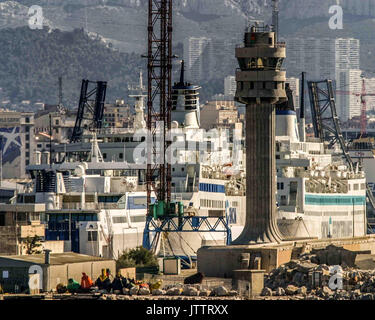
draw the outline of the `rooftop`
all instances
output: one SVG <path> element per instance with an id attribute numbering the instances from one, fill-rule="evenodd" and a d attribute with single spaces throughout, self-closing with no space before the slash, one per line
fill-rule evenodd
<path id="1" fill-rule="evenodd" d="M 111 260 L 112 259 L 106 259 L 98 257 L 80 254 L 72 252 L 67 252 L 63 253 L 50 253 L 50 265 L 61 265 L 75 263 Z M 0 256 L 0 259 L 5 259 L 21 261 L 26 262 L 30 262 L 36 264 L 45 264 L 45 254 L 38 254 L 34 255 L 18 255 L 4 256 Z"/>

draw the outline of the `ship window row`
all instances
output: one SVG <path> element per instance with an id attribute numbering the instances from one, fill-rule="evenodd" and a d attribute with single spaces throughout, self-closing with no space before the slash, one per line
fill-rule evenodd
<path id="1" fill-rule="evenodd" d="M 98 196 L 98 202 L 101 203 L 116 203 L 120 200 L 121 196 Z"/>
<path id="2" fill-rule="evenodd" d="M 48 221 L 51 222 L 56 222 L 74 221 L 98 221 L 98 219 L 97 214 L 93 213 L 70 213 L 72 214 L 64 213 L 60 213 L 56 214 L 52 213 L 48 215 Z"/>
<path id="3" fill-rule="evenodd" d="M 106 143 L 112 143 L 129 142 L 144 142 L 146 139 L 146 137 L 144 136 L 140 137 L 108 137 L 104 138 Z"/>
<path id="4" fill-rule="evenodd" d="M 205 183 L 200 183 L 199 186 L 199 190 L 201 191 L 208 192 L 225 193 L 225 187 L 222 185 L 211 184 Z"/>
<path id="5" fill-rule="evenodd" d="M 270 81 L 260 81 L 256 82 L 252 81 L 248 82 L 239 81 L 238 84 L 238 88 L 242 91 L 247 87 L 247 89 L 253 90 L 258 89 L 262 89 L 269 90 L 274 89 L 276 90 L 281 89 L 285 89 L 285 84 L 284 82 Z M 245 83 L 248 83 L 248 86 L 246 86 L 245 87 Z"/>
<path id="6" fill-rule="evenodd" d="M 279 183 L 278 181 L 277 185 L 277 189 L 280 190 L 284 190 L 284 183 L 283 182 Z"/>
<path id="7" fill-rule="evenodd" d="M 356 191 L 360 190 L 364 190 L 366 189 L 366 185 L 363 183 L 361 184 L 352 184 L 354 185 L 349 184 L 349 190 L 353 190 Z"/>
<path id="8" fill-rule="evenodd" d="M 324 197 L 320 196 L 313 196 L 307 195 L 305 198 L 305 203 L 308 205 L 357 205 L 361 205 L 366 203 L 366 201 L 365 197 L 346 197 L 328 196 Z"/>
<path id="9" fill-rule="evenodd" d="M 212 208 L 224 208 L 224 201 L 218 200 L 200 199 L 200 205 L 201 207 Z"/>

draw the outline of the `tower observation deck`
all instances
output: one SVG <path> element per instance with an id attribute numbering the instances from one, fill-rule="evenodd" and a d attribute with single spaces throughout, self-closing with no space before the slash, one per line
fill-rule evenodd
<path id="1" fill-rule="evenodd" d="M 285 44 L 275 42 L 275 33 L 270 27 L 259 27 L 251 26 L 245 33 L 243 46 L 236 48 L 236 56 L 240 67 L 236 73 L 237 90 L 235 100 L 246 105 L 246 169 L 247 173 L 246 218 L 245 228 L 240 236 L 232 244 L 245 244 L 279 242 L 283 239 L 277 227 L 276 214 L 276 170 L 275 147 L 275 116 L 276 104 L 288 101 L 285 89 L 286 72 L 282 70 L 282 65 L 286 55 Z"/>

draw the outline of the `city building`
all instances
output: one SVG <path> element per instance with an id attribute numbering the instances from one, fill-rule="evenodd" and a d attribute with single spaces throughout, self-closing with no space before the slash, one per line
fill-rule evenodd
<path id="1" fill-rule="evenodd" d="M 184 54 L 183 54 L 187 69 L 187 78 L 191 81 L 198 84 L 202 82 L 213 78 L 218 79 L 223 78 L 232 73 L 236 66 L 236 62 L 233 58 L 233 48 L 239 43 L 240 39 L 236 38 L 224 39 L 220 39 L 201 37 L 191 37 L 184 40 L 183 47 Z"/>
<path id="2" fill-rule="evenodd" d="M 0 112 L 0 152 L 1 162 L 0 175 L 1 179 L 20 179 L 29 178 L 25 171 L 26 166 L 32 163 L 33 155 L 35 150 L 34 135 L 34 114 L 30 113 L 9 111 Z"/>
<path id="3" fill-rule="evenodd" d="M 291 77 L 292 78 L 287 78 L 286 82 L 290 84 L 289 85 L 290 88 L 293 92 L 293 97 L 295 109 L 300 107 L 300 80 L 299 78 Z"/>
<path id="4" fill-rule="evenodd" d="M 347 70 L 337 70 L 336 79 L 336 89 L 341 92 L 336 95 L 336 100 L 337 112 L 339 117 L 342 122 L 345 122 L 354 117 L 361 115 L 361 101 L 360 96 L 362 89 L 362 79 L 361 77 L 362 71 L 357 69 L 351 69 Z"/>
<path id="5" fill-rule="evenodd" d="M 87 274 L 91 279 L 96 280 L 101 273 L 102 269 L 110 270 L 113 274 L 116 269 L 116 264 L 115 260 L 107 259 L 69 252 L 59 253 L 48 253 L 41 254 L 18 256 L 0 256 L 0 273 L 3 290 L 9 293 L 23 293 L 29 288 L 30 270 L 42 270 L 31 279 L 39 285 L 40 291 L 45 292 L 55 290 L 58 284 L 62 284 L 67 286 L 69 279 L 81 279 L 83 272 Z"/>
<path id="6" fill-rule="evenodd" d="M 235 78 L 235 76 L 227 76 L 224 80 L 224 96 L 230 96 L 234 97 L 235 95 L 236 90 L 237 86 Z"/>
<path id="7" fill-rule="evenodd" d="M 351 38 L 338 38 L 334 39 L 326 38 L 313 38 L 299 38 L 287 39 L 287 53 L 286 66 L 288 77 L 299 77 L 302 71 L 306 72 L 309 80 L 321 80 L 330 79 L 335 80 L 336 70 L 356 69 L 360 69 L 360 40 Z"/>
<path id="8" fill-rule="evenodd" d="M 27 252 L 27 239 L 36 236 L 43 238 L 45 234 L 45 227 L 41 222 L 41 213 L 45 211 L 45 204 L 40 204 L 32 203 L 33 199 L 29 198 L 28 203 L 20 204 L 0 204 L 0 255 L 8 255 L 13 254 L 20 255 Z"/>
<path id="9" fill-rule="evenodd" d="M 297 38 L 287 39 L 287 58 L 286 60 L 287 74 L 289 78 L 296 77 L 300 77 L 302 71 L 307 72 L 307 80 L 316 81 L 330 79 L 336 82 L 336 86 L 337 90 L 358 92 L 358 80 L 360 76 L 360 40 L 352 38 L 338 38 L 334 39 L 326 38 Z M 337 107 L 340 120 L 344 122 L 352 117 L 360 115 L 360 102 L 355 95 L 347 95 L 337 94 Z"/>
<path id="10" fill-rule="evenodd" d="M 238 122 L 238 111 L 234 101 L 211 101 L 202 106 L 200 114 L 201 123 L 201 127 L 207 130 L 220 127 L 232 127 Z"/>
<path id="11" fill-rule="evenodd" d="M 202 79 L 210 77 L 210 72 L 212 72 L 211 64 L 213 63 L 212 58 L 212 44 L 210 38 L 202 37 L 189 37 L 184 42 L 184 59 L 186 63 L 187 69 L 188 78 L 193 82 L 199 83 Z"/>
<path id="12" fill-rule="evenodd" d="M 365 78 L 366 93 L 369 94 L 375 94 L 375 78 Z M 375 111 L 375 96 L 366 96 L 365 98 L 366 102 L 366 106 L 368 111 Z"/>
<path id="13" fill-rule="evenodd" d="M 105 104 L 104 111 L 104 115 L 103 128 L 128 128 L 133 126 L 133 116 L 130 110 L 130 105 L 125 104 L 124 100 L 118 100 L 113 104 Z"/>

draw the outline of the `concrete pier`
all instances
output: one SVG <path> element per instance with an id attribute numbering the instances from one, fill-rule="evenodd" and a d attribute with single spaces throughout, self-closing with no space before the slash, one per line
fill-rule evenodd
<path id="1" fill-rule="evenodd" d="M 363 252 L 371 254 L 375 254 L 375 235 L 355 238 L 332 239 L 318 240 L 319 239 L 302 240 L 291 242 L 285 242 L 281 244 L 234 245 L 230 246 L 202 247 L 197 251 L 198 266 L 198 271 L 203 273 L 208 277 L 213 277 L 234 278 L 234 271 L 242 268 L 241 264 L 242 262 L 241 258 L 245 253 L 250 254 L 250 263 L 248 269 L 255 269 L 256 265 L 256 259 L 260 257 L 260 268 L 268 272 L 293 259 L 307 247 L 311 249 L 323 249 L 332 245 L 357 253 Z"/>

